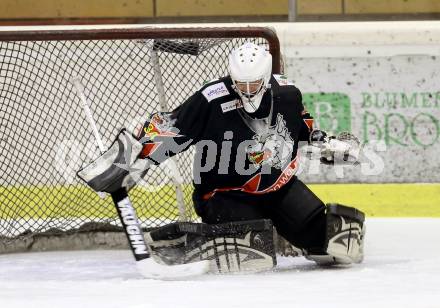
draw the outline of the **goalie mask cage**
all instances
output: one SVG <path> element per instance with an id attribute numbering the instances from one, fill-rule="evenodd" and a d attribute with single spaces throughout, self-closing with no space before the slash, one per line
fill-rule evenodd
<path id="1" fill-rule="evenodd" d="M 278 39 L 273 31 L 266 28 L 249 27 L 245 28 L 150 28 L 83 30 L 59 30 L 0 32 L 0 252 L 23 251 L 32 248 L 39 250 L 54 249 L 47 241 L 47 237 L 62 238 L 61 249 L 74 248 L 72 243 L 89 239 L 93 244 L 78 244 L 86 246 L 108 241 L 104 239 L 91 239 L 90 235 L 105 231 L 117 231 L 119 226 L 116 211 L 110 197 L 102 199 L 76 177 L 76 170 L 97 157 L 99 151 L 71 79 L 77 77 L 81 80 L 99 131 L 107 148 L 122 127 L 130 128 L 146 120 L 149 115 L 158 111 L 171 111 L 207 81 L 227 75 L 227 59 L 231 50 L 247 41 L 265 46 L 273 56 L 273 73 L 280 72 L 280 52 Z M 193 221 L 197 218 L 192 208 L 192 149 L 150 169 L 145 177 L 145 181 L 129 192 L 143 227 L 152 228 L 177 220 Z M 76 236 L 74 241 L 66 241 L 64 236 Z"/>

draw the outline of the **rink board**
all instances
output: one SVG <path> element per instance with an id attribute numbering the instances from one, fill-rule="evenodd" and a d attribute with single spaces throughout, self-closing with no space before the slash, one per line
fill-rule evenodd
<path id="1" fill-rule="evenodd" d="M 396 184 L 388 183 L 386 184 L 316 184 L 308 186 L 325 202 L 336 202 L 357 207 L 366 213 L 370 217 L 440 217 L 440 184 Z"/>
<path id="2" fill-rule="evenodd" d="M 408 184 L 309 184 L 310 189 L 326 203 L 336 202 L 357 207 L 366 213 L 370 217 L 440 217 L 440 184 Z M 14 204 L 14 210 L 16 217 L 27 218 L 45 218 L 48 214 L 53 218 L 71 217 L 76 218 L 84 217 L 97 218 L 115 217 L 115 210 L 111 203 L 98 197 L 85 187 L 72 185 L 73 186 L 13 187 L 0 187 L 0 204 Z M 135 207 L 142 207 L 141 218 L 155 218 L 162 217 L 162 208 L 167 208 L 167 218 L 171 218 L 169 210 L 177 219 L 178 213 L 175 199 L 170 198 L 166 200 L 160 197 L 162 189 L 170 190 L 166 186 L 153 191 L 138 186 Z M 78 196 L 82 194 L 87 194 L 87 203 L 104 203 L 103 207 L 99 217 L 90 212 L 86 204 L 78 204 Z M 0 212 L 0 219 L 7 218 L 7 212 Z M 187 193 L 191 189 L 185 189 Z M 44 196 L 50 196 L 49 200 Z"/>
<path id="3" fill-rule="evenodd" d="M 72 185 L 66 186 L 59 185 L 55 186 L 0 186 L 0 204 L 9 205 L 14 205 L 13 212 L 15 217 L 22 219 L 69 218 L 97 218 L 101 219 L 110 218 L 115 218 L 117 214 L 109 195 L 103 199 L 90 189 L 82 185 Z M 176 199 L 171 196 L 163 197 L 168 192 L 172 192 L 172 188 L 167 185 L 155 189 L 139 187 L 133 188 L 129 195 L 136 194 L 136 198 L 131 198 L 137 210 L 137 213 L 140 218 L 156 218 L 177 219 L 179 216 Z M 0 213 L 0 219 L 12 219 L 7 206 Z M 97 211 L 97 205 L 99 205 L 99 211 Z M 89 203 L 94 206 L 88 206 Z"/>

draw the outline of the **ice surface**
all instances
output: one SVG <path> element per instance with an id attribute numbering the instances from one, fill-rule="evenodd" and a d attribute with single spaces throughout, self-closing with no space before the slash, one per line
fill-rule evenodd
<path id="1" fill-rule="evenodd" d="M 364 263 L 346 268 L 321 268 L 303 258 L 279 258 L 279 266 L 273 272 L 244 275 L 207 275 L 182 281 L 162 281 L 143 279 L 137 271 L 129 251 L 54 252 L 0 255 L 0 308 L 32 307 L 83 308 L 139 307 L 172 308 L 189 307 L 193 308 L 266 307 L 375 307 L 440 307 L 440 219 L 414 219 L 368 219 L 367 226 L 366 257 Z"/>

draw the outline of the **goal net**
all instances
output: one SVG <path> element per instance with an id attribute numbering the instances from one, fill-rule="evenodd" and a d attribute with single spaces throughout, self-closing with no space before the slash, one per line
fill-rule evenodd
<path id="1" fill-rule="evenodd" d="M 12 244 L 24 251 L 32 246 L 36 237 L 49 234 L 76 233 L 118 228 L 117 215 L 110 197 L 101 198 L 76 177 L 76 171 L 97 157 L 99 151 L 71 79 L 79 78 L 85 89 L 85 94 L 106 147 L 110 145 L 120 129 L 124 127 L 130 128 L 146 119 L 151 113 L 174 109 L 205 82 L 227 74 L 227 57 L 232 49 L 248 40 L 266 47 L 273 55 L 275 72 L 279 72 L 279 43 L 274 33 L 267 28 L 204 28 L 162 29 L 158 28 L 0 32 L 0 251 L 11 251 Z M 175 220 L 194 221 L 196 216 L 192 208 L 192 149 L 150 169 L 144 181 L 129 193 L 144 228 L 153 228 Z M 28 244 L 16 246 L 19 240 Z"/>

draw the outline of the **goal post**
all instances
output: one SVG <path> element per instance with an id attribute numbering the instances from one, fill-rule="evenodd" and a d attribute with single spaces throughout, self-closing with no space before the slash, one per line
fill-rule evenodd
<path id="1" fill-rule="evenodd" d="M 74 88 L 70 82 L 74 76 L 80 79 L 104 143 L 107 148 L 122 127 L 131 128 L 154 112 L 174 109 L 205 82 L 227 74 L 227 58 L 231 50 L 247 41 L 265 46 L 273 55 L 273 73 L 280 73 L 280 46 L 277 36 L 271 29 L 258 27 L 229 27 L 225 28 L 151 28 L 68 30 L 0 31 L 0 252 L 25 251 L 32 247 L 39 250 L 54 249 L 47 238 L 54 237 L 56 246 L 71 250 L 73 243 L 85 241 L 84 247 L 99 246 L 109 238 L 115 239 L 119 227 L 116 212 L 109 198 L 101 198 L 78 180 L 75 173 L 82 166 L 96 158 L 98 151 Z M 195 221 L 196 217 L 192 207 L 192 149 L 161 165 L 152 167 L 141 184 L 129 193 L 144 228 L 152 228 L 177 220 Z M 99 233 L 100 238 L 89 236 Z"/>

